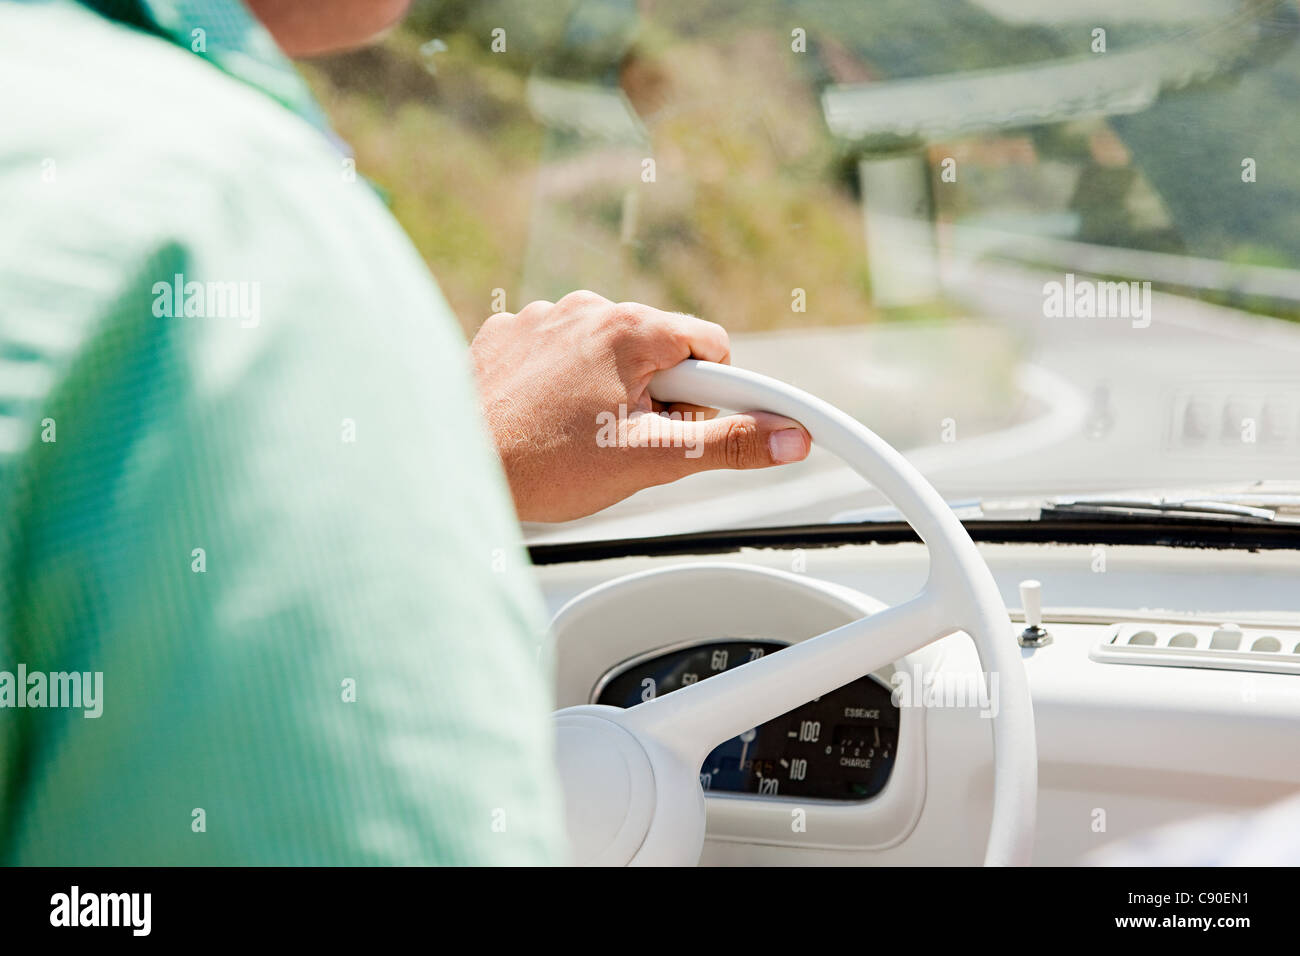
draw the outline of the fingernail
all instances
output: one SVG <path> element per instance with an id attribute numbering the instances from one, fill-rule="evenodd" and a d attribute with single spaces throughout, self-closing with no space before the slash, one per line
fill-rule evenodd
<path id="1" fill-rule="evenodd" d="M 793 427 L 771 432 L 768 442 L 771 455 L 775 463 L 787 463 L 802 460 L 806 455 L 808 450 L 806 441 L 801 431 Z"/>

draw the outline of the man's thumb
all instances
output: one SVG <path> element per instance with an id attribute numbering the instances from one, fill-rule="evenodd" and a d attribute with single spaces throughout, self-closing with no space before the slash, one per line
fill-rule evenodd
<path id="1" fill-rule="evenodd" d="M 807 457 L 811 447 L 811 438 L 806 430 L 795 420 L 764 412 L 753 412 L 719 417 L 710 420 L 684 423 L 688 461 L 698 470 L 721 469 L 753 469 L 799 461 Z"/>

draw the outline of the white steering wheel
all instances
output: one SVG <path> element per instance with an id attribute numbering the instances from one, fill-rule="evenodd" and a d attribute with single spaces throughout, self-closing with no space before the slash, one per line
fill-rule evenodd
<path id="1" fill-rule="evenodd" d="M 965 529 L 933 487 L 892 447 L 848 414 L 804 392 L 753 372 L 689 359 L 655 376 L 649 391 L 658 401 L 734 409 L 761 409 L 801 421 L 817 444 L 835 453 L 889 499 L 929 548 L 930 566 L 926 586 L 911 600 L 628 709 L 602 705 L 575 706 L 556 711 L 557 761 L 567 800 L 581 804 L 582 820 L 569 820 L 574 862 L 603 865 L 687 865 L 697 863 L 703 846 L 706 814 L 698 772 L 709 751 L 725 741 L 895 661 L 958 629 L 972 636 L 986 675 L 997 674 L 1001 698 L 994 722 L 994 800 L 984 865 L 1025 865 L 1029 863 L 1036 821 L 1037 758 L 1032 706 L 1020 651 L 994 579 Z"/>

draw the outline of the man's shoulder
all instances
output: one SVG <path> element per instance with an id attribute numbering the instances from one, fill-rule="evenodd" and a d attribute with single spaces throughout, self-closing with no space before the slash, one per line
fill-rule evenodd
<path id="1" fill-rule="evenodd" d="M 432 335 L 447 354 L 457 331 L 424 263 L 394 219 L 323 132 L 262 92 L 171 43 L 113 23 L 71 3 L 13 3 L 0 0 L 0 183 L 6 227 L 0 230 L 0 346 L 14 346 L 46 367 L 42 389 L 104 343 L 127 341 L 160 315 L 179 317 L 159 341 L 208 361 L 224 347 L 247 355 L 287 355 L 306 333 L 330 345 L 330 353 L 372 354 Z M 387 316 L 382 337 L 356 319 L 367 313 Z M 248 307 L 225 323 L 212 318 L 233 310 L 232 296 L 245 296 Z M 43 391 L 19 403 L 33 414 Z M 0 380 L 0 406 L 8 397 Z"/>
<path id="2" fill-rule="evenodd" d="M 284 288 L 332 275 L 334 301 L 357 285 L 344 283 L 345 273 L 388 273 L 391 298 L 436 309 L 435 289 L 422 262 L 381 202 L 327 135 L 268 95 L 171 42 L 116 24 L 72 3 L 0 2 L 0 129 L 0 190 L 6 197 L 7 229 L 0 233 L 0 281 L 17 294 L 26 289 L 43 302 L 105 299 L 148 260 L 173 254 L 227 273 L 264 272 Z"/>
<path id="3" fill-rule="evenodd" d="M 258 171 L 271 176 L 279 169 L 314 163 L 339 164 L 341 159 L 322 133 L 259 90 L 224 73 L 213 64 L 165 40 L 113 22 L 75 4 L 58 2 L 33 4 L 0 2 L 0 86 L 7 91 L 2 109 L 7 134 L 0 147 L 5 164 L 40 147 L 73 159 L 132 162 L 137 173 L 194 175 Z M 261 163 L 262 170 L 249 170 L 250 163 Z"/>

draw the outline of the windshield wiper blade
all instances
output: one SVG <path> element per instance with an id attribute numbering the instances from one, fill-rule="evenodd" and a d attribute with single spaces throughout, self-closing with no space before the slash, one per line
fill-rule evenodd
<path id="1" fill-rule="evenodd" d="M 1206 498 L 1128 497 L 1090 497 L 1070 499 L 1057 499 L 1045 502 L 1042 507 L 1042 516 L 1091 515 L 1102 517 L 1126 516 L 1131 517 L 1169 517 L 1232 521 L 1269 522 L 1297 520 L 1293 517 L 1282 516 L 1274 509 Z"/>
<path id="2" fill-rule="evenodd" d="M 1198 490 L 1184 495 L 1104 494 L 1042 498 L 973 499 L 951 500 L 946 503 L 965 524 L 974 521 L 1032 521 L 1055 518 L 1107 519 L 1120 518 L 1187 520 L 1257 523 L 1300 524 L 1300 495 L 1217 494 Z M 840 512 L 829 519 L 830 523 L 879 524 L 902 521 L 902 515 L 891 504 Z"/>

